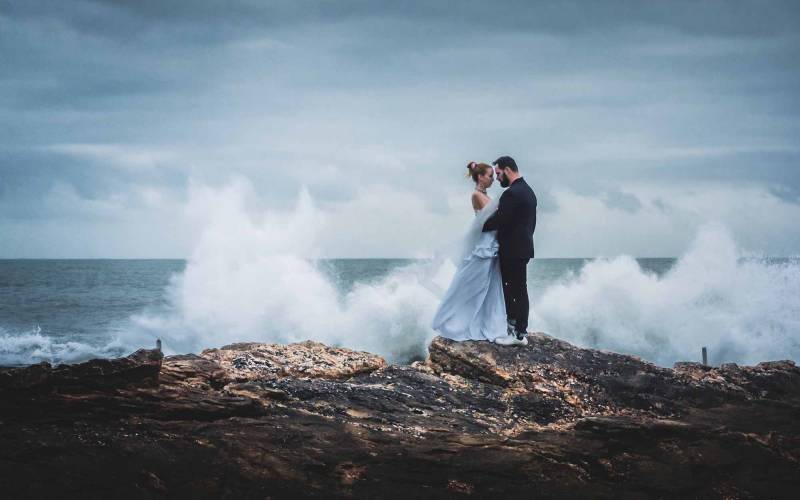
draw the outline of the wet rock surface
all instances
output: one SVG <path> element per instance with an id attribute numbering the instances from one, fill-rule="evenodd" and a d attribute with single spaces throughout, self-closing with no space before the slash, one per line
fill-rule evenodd
<path id="1" fill-rule="evenodd" d="M 673 369 L 660 368 L 634 357 L 576 347 L 543 334 L 531 334 L 529 346 L 520 348 L 434 338 L 428 360 L 407 366 L 387 365 L 379 356 L 308 342 L 290 345 L 238 344 L 204 351 L 199 355 L 162 356 L 158 351 L 141 350 L 125 358 L 54 367 L 45 364 L 0 371 L 0 490 L 9 498 L 433 498 L 445 497 L 566 498 L 795 498 L 800 484 L 800 370 L 790 361 L 713 368 L 682 362 Z"/>
<path id="2" fill-rule="evenodd" d="M 341 348 L 330 347 L 318 342 L 306 341 L 301 343 L 285 345 L 250 343 L 241 343 L 225 346 L 219 349 L 206 349 L 200 354 L 205 358 L 216 362 L 233 377 L 240 380 L 267 380 L 282 377 L 305 377 L 335 379 L 345 379 L 361 373 L 367 373 L 386 366 L 386 362 L 378 355 Z"/>

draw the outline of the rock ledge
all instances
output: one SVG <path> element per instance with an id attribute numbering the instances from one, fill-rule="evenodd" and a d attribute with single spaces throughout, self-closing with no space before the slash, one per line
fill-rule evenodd
<path id="1" fill-rule="evenodd" d="M 794 498 L 800 485 L 800 371 L 792 361 L 765 362 L 752 367 L 727 364 L 717 368 L 679 362 L 674 369 L 661 368 L 631 356 L 577 347 L 537 332 L 526 348 L 499 347 L 494 344 L 433 339 L 428 360 L 407 366 L 388 365 L 376 355 L 310 342 L 287 345 L 246 343 L 205 350 L 199 355 L 162 356 L 159 351 L 141 350 L 125 358 L 53 367 L 47 364 L 0 370 L 0 490 L 10 498 L 81 497 L 152 498 L 401 498 L 474 497 L 617 498 Z"/>

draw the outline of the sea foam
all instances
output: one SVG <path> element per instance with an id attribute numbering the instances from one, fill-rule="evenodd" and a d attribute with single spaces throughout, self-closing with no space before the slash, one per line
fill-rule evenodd
<path id="1" fill-rule="evenodd" d="M 318 244 L 316 238 L 325 223 L 325 214 L 317 209 L 307 192 L 301 192 L 294 210 L 284 213 L 267 211 L 255 217 L 246 210 L 246 200 L 252 193 L 248 184 L 239 182 L 217 193 L 204 191 L 201 196 L 208 205 L 208 223 L 188 261 L 185 271 L 173 279 L 169 289 L 169 312 L 143 313 L 133 318 L 135 327 L 127 339 L 151 345 L 154 336 L 162 338 L 167 352 L 192 352 L 233 342 L 253 341 L 287 343 L 310 339 L 336 345 L 379 353 L 391 361 L 405 361 L 423 356 L 434 333 L 429 326 L 438 301 L 438 296 L 425 286 L 424 266 L 413 266 L 395 271 L 376 284 L 357 283 L 343 298 L 327 277 L 311 260 Z"/>
<path id="2" fill-rule="evenodd" d="M 186 353 L 243 341 L 290 343 L 309 339 L 379 354 L 391 362 L 405 362 L 423 357 L 435 333 L 429 327 L 440 298 L 455 270 L 451 261 L 425 261 L 394 270 L 377 282 L 357 283 L 344 296 L 314 262 L 328 215 L 317 208 L 306 191 L 300 193 L 295 208 L 286 212 L 266 210 L 254 213 L 252 199 L 257 196 L 247 181 L 238 181 L 220 190 L 196 187 L 191 192 L 189 209 L 206 223 L 183 272 L 173 277 L 167 291 L 167 307 L 133 315 L 129 328 L 108 344 L 99 347 L 51 338 L 40 331 L 0 333 L 0 364 L 23 364 L 41 361 L 66 362 L 120 355 L 162 339 L 165 353 Z M 632 256 L 589 260 L 580 271 L 565 276 L 542 291 L 532 291 L 530 329 L 547 332 L 576 344 L 634 354 L 668 367 L 677 360 L 698 360 L 701 347 L 707 346 L 712 363 L 732 362 L 747 363 L 776 359 L 800 359 L 800 262 L 796 259 L 774 260 L 742 257 L 726 228 L 714 225 L 701 227 L 693 242 L 670 270 L 661 276 L 644 271 Z"/>
<path id="3" fill-rule="evenodd" d="M 291 342 L 309 339 L 374 352 L 399 363 L 424 356 L 434 333 L 429 326 L 441 295 L 432 283 L 447 284 L 455 269 L 451 262 L 416 264 L 393 272 L 377 283 L 358 283 L 344 298 L 307 257 L 318 243 L 315 239 L 325 221 L 325 215 L 316 209 L 308 193 L 300 193 L 296 208 L 290 213 L 266 213 L 254 218 L 245 210 L 248 187 L 244 183 L 204 197 L 214 208 L 208 224 L 182 275 L 175 278 L 170 289 L 171 314 L 141 314 L 134 319 L 150 345 L 154 334 L 164 338 L 167 348 L 176 352 L 192 351 L 238 341 Z M 795 260 L 775 262 L 764 259 L 742 258 L 726 228 L 711 224 L 700 229 L 692 245 L 662 277 L 643 271 L 632 256 L 590 260 L 576 275 L 570 275 L 543 291 L 531 306 L 531 327 L 581 345 L 635 354 L 669 367 L 674 361 L 698 359 L 701 347 L 709 347 L 711 362 L 751 363 L 771 359 L 800 359 L 800 264 Z"/>
<path id="4" fill-rule="evenodd" d="M 0 327 L 0 366 L 26 365 L 45 361 L 53 364 L 83 361 L 92 358 L 106 358 L 119 356 L 125 349 L 124 342 L 117 339 L 102 346 L 94 346 L 83 342 L 67 341 L 44 334 L 38 326 L 36 328 L 22 332 L 10 332 Z"/>
<path id="5" fill-rule="evenodd" d="M 708 347 L 710 363 L 738 362 L 750 364 L 765 360 L 784 359 L 800 360 L 800 262 L 796 259 L 742 258 L 728 230 L 718 224 L 701 228 L 689 248 L 666 274 L 659 276 L 643 271 L 633 257 L 625 256 L 589 261 L 579 272 L 548 288 L 533 307 L 531 326 L 577 344 L 634 354 L 668 367 L 678 360 L 699 360 L 702 346 Z"/>

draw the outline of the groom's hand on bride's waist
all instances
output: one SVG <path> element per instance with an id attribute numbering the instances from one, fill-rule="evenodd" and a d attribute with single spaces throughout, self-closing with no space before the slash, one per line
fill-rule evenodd
<path id="1" fill-rule="evenodd" d="M 484 232 L 496 230 L 506 226 L 512 215 L 512 205 L 507 193 L 503 193 L 499 200 L 498 207 L 494 214 L 491 215 L 484 224 L 482 231 Z"/>

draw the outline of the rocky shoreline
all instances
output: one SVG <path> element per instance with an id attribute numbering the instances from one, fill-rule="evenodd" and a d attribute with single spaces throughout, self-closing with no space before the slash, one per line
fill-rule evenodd
<path id="1" fill-rule="evenodd" d="M 525 348 L 502 347 L 482 342 L 455 343 L 438 337 L 430 344 L 428 360 L 407 366 L 389 365 L 376 355 L 309 342 L 287 345 L 243 343 L 207 350 L 198 355 L 163 356 L 159 350 L 139 350 L 128 357 L 52 367 L 48 363 L 0 370 L 0 486 L 5 498 L 434 498 L 463 496 L 517 498 L 796 498 L 800 483 L 800 369 L 791 361 L 768 362 L 746 367 L 729 364 L 716 368 L 681 362 L 670 370 L 630 356 L 582 348 L 537 332 Z"/>

